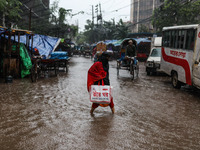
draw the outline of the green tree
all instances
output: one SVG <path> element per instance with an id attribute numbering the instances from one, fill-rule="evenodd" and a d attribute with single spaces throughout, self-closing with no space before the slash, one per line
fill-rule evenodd
<path id="1" fill-rule="evenodd" d="M 200 16 L 200 12 L 199 10 L 200 4 L 200 0 L 199 0 L 195 2 L 184 2 L 184 4 L 182 0 L 166 0 L 164 3 L 164 5 L 156 9 L 155 10 L 152 19 L 152 23 L 154 27 L 157 31 L 161 31 L 164 26 L 170 26 L 177 25 L 190 24 L 199 23 L 198 15 L 199 16 Z"/>
<path id="2" fill-rule="evenodd" d="M 20 6 L 23 4 L 18 0 L 0 0 L 0 12 L 2 15 L 2 22 L 3 26 L 6 26 L 6 22 L 11 23 L 9 22 L 14 22 L 20 18 L 21 18 L 19 13 L 21 12 Z"/>
<path id="3" fill-rule="evenodd" d="M 73 11 L 71 9 L 67 10 L 61 7 L 60 9 L 59 7 L 59 19 L 58 17 L 59 23 L 60 25 L 65 24 L 66 18 L 66 16 L 72 14 L 69 12 Z"/>
<path id="4" fill-rule="evenodd" d="M 139 33 L 144 32 L 149 32 L 149 31 L 148 27 L 142 24 L 140 25 L 139 26 L 139 32 L 138 30 Z"/>
<path id="5" fill-rule="evenodd" d="M 95 24 L 93 25 L 91 20 L 87 20 L 87 25 L 85 25 L 85 30 L 83 34 L 84 34 L 86 38 L 85 38 L 87 43 L 92 43 L 100 41 L 116 39 L 122 39 L 126 37 L 129 31 L 128 26 L 128 24 L 124 24 L 124 23 L 121 19 L 116 25 L 114 21 L 115 20 L 109 21 L 104 21 L 103 25 L 99 25 Z"/>
<path id="6" fill-rule="evenodd" d="M 76 36 L 76 43 L 79 45 L 84 45 L 86 41 L 86 37 L 82 32 L 80 33 Z"/>
<path id="7" fill-rule="evenodd" d="M 105 39 L 113 39 L 113 36 L 116 30 L 115 22 L 113 21 L 104 21 L 104 25 L 105 35 L 104 33 Z"/>
<path id="8" fill-rule="evenodd" d="M 116 27 L 117 27 L 114 34 L 114 38 L 117 39 L 121 39 L 126 38 L 129 31 L 128 25 L 125 25 L 122 19 L 119 19 L 121 20 L 117 23 Z"/>
<path id="9" fill-rule="evenodd" d="M 85 39 L 87 43 L 95 43 L 93 42 L 97 41 L 98 37 L 98 34 L 96 28 L 93 24 L 91 20 L 87 20 L 86 22 L 87 24 L 85 26 L 85 30 L 83 34 L 86 38 Z"/>

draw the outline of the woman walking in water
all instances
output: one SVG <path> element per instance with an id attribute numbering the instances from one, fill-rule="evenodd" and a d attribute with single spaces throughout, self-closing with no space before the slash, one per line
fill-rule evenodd
<path id="1" fill-rule="evenodd" d="M 110 85 L 109 74 L 109 63 L 108 63 L 110 56 L 110 54 L 106 52 L 103 52 L 98 61 L 93 64 L 88 71 L 88 78 L 87 83 L 88 93 L 90 90 L 91 85 L 98 85 L 100 83 L 101 86 L 102 84 L 102 79 L 104 83 L 104 85 Z M 92 115 L 94 111 L 98 106 L 105 107 L 110 106 L 112 113 L 114 113 L 115 112 L 113 100 L 113 96 L 111 99 L 111 103 L 109 104 L 101 104 L 93 103 L 91 108 L 90 112 Z"/>

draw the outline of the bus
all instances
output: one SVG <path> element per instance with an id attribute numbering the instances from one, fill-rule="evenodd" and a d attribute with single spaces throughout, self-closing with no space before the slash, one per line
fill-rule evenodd
<path id="1" fill-rule="evenodd" d="M 161 66 L 161 70 L 167 74 L 171 76 L 171 82 L 173 87 L 176 88 L 181 88 L 181 86 L 186 84 L 200 88 L 200 34 L 200 26 L 199 24 L 196 24 L 192 25 L 184 25 L 178 26 L 164 27 L 162 31 L 162 49 Z"/>

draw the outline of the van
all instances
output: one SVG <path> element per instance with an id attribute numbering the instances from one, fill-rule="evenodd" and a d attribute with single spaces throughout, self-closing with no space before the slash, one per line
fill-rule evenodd
<path id="1" fill-rule="evenodd" d="M 160 68 L 161 56 L 161 49 L 162 37 L 155 37 L 152 42 L 152 47 L 148 58 L 146 62 L 146 71 L 147 75 L 150 75 L 152 72 L 152 74 L 156 74 L 157 72 L 161 72 Z"/>

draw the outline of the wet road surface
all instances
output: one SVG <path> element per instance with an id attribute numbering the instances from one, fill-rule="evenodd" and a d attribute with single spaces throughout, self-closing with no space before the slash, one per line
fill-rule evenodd
<path id="1" fill-rule="evenodd" d="M 200 90 L 185 86 L 179 90 L 172 88 L 169 77 L 161 75 L 155 76 L 146 76 L 144 63 L 140 63 L 140 69 L 139 78 L 132 81 L 129 74 L 126 70 L 120 70 L 120 75 L 117 79 L 116 62 L 110 61 L 110 78 L 111 84 L 114 88 L 113 93 L 116 113 L 113 116 L 109 107 L 104 108 L 100 107 L 96 109 L 92 117 L 89 112 L 91 107 L 86 87 L 87 72 L 93 62 L 88 58 L 80 57 L 72 57 L 68 73 L 60 73 L 58 77 L 48 77 L 42 78 L 36 83 L 31 83 L 29 79 L 22 79 L 14 80 L 12 84 L 0 83 L 0 150 L 54 150 L 83 149 L 87 150 L 92 149 L 104 150 L 117 149 L 134 149 L 138 150 L 145 149 L 169 149 L 198 150 L 200 147 Z"/>

